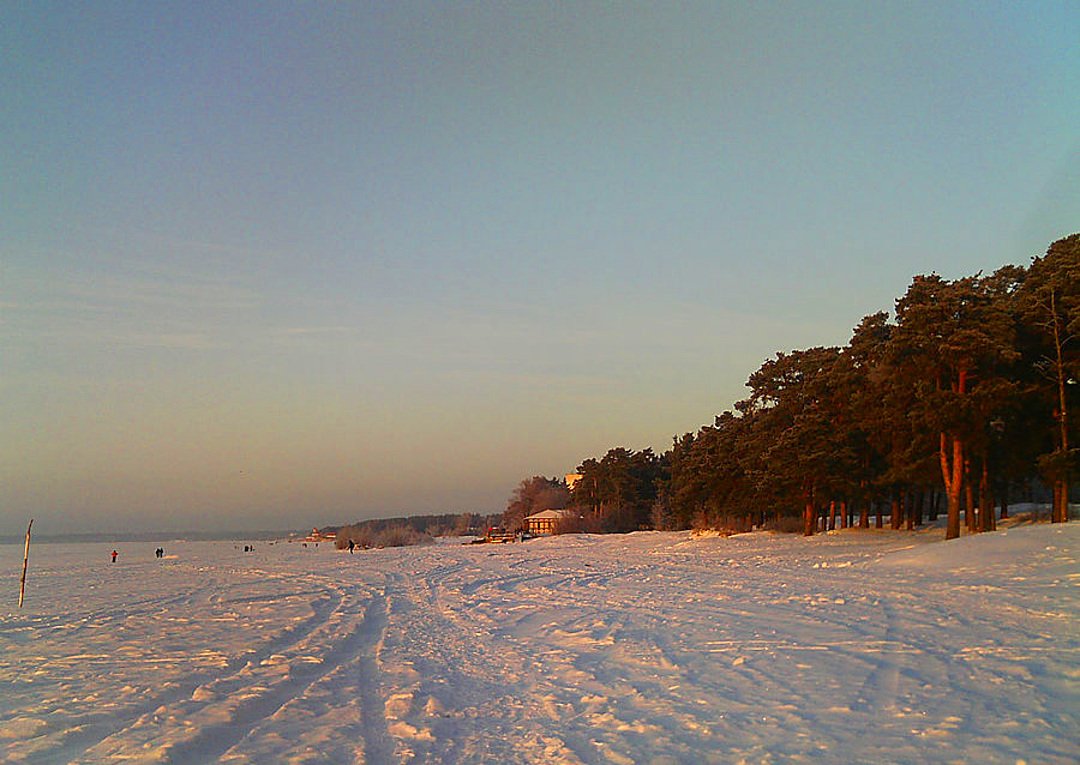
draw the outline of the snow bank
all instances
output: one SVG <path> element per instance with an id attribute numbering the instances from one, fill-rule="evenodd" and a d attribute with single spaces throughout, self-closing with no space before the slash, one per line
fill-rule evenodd
<path id="1" fill-rule="evenodd" d="M 1044 576 L 1050 575 L 1052 569 L 1063 575 L 1077 571 L 1077 524 L 1037 525 L 1020 526 L 995 532 L 967 536 L 933 545 L 920 545 L 916 548 L 898 551 L 883 557 L 882 564 L 896 567 L 949 572 L 982 572 L 991 577 L 1000 577 L 1002 569 L 1037 567 Z"/>

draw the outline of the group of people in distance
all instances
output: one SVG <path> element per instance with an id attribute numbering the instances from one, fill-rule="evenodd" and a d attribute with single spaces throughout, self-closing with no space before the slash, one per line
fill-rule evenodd
<path id="1" fill-rule="evenodd" d="M 164 550 L 161 546 L 155 550 L 155 557 L 159 559 L 164 558 Z M 118 551 L 114 549 L 111 553 L 111 562 L 116 563 L 119 555 Z"/>

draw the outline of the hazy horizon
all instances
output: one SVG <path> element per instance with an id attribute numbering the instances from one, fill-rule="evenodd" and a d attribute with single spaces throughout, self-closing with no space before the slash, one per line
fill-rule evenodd
<path id="1" fill-rule="evenodd" d="M 201 541 L 264 541 L 283 540 L 304 535 L 306 531 L 298 529 L 287 530 L 283 529 L 236 529 L 217 531 L 165 530 L 84 532 L 78 533 L 32 533 L 31 548 L 31 558 L 35 546 L 40 544 L 119 543 L 159 543 Z M 22 546 L 25 544 L 25 529 L 21 535 L 0 535 L 0 544 L 10 544 Z"/>
<path id="2" fill-rule="evenodd" d="M 663 450 L 743 397 L 746 378 L 775 351 L 844 343 L 863 315 L 890 308 L 916 274 L 934 271 L 951 278 L 1028 262 L 1055 240 L 1080 230 L 1080 46 L 1076 3 L 599 4 L 247 3 L 208 6 L 44 3 L 0 7 L 0 167 L 0 535 L 20 535 L 31 516 L 40 530 L 302 528 L 396 515 L 501 511 L 518 481 L 533 475 L 560 476 L 614 446 Z"/>

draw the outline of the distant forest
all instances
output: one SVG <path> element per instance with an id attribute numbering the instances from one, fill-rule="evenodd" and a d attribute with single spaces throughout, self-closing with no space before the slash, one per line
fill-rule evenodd
<path id="1" fill-rule="evenodd" d="M 818 347 L 775 354 L 747 379 L 750 395 L 695 432 L 678 437 L 664 454 L 618 447 L 578 465 L 579 478 L 570 490 L 561 479 L 537 476 L 522 481 L 510 499 L 503 521 L 513 531 L 529 513 L 555 507 L 576 507 L 574 527 L 597 531 L 704 528 L 739 530 L 765 524 L 809 534 L 839 526 L 881 524 L 885 513 L 895 528 L 913 528 L 943 512 L 947 516 L 946 539 L 959 536 L 962 515 L 971 532 L 995 528 L 995 503 L 1005 517 L 1011 492 L 1035 484 L 1051 488 L 1053 521 L 1067 521 L 1070 480 L 1077 468 L 1076 414 L 1080 391 L 1080 233 L 1055 242 L 1027 267 L 1007 265 L 990 274 L 947 280 L 936 274 L 916 276 L 891 315 L 884 311 L 862 318 L 845 347 Z"/>
<path id="2" fill-rule="evenodd" d="M 361 521 L 340 527 L 328 527 L 320 530 L 324 532 L 335 531 L 337 549 L 347 548 L 350 540 L 360 548 L 377 547 L 394 547 L 430 543 L 438 536 L 454 536 L 483 535 L 489 527 L 500 522 L 501 514 L 487 515 L 467 512 L 457 514 L 423 515 Z"/>

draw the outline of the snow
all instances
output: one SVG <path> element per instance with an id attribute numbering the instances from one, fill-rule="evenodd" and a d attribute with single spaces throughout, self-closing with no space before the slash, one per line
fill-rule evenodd
<path id="1" fill-rule="evenodd" d="M 1077 560 L 1080 525 L 1031 524 L 943 543 L 940 532 L 846 531 L 808 538 L 760 533 L 724 537 L 650 532 L 618 536 L 571 535 L 508 545 L 443 545 L 357 552 L 262 542 L 249 554 L 233 543 L 172 542 L 158 561 L 153 545 L 34 544 L 24 609 L 16 609 L 22 545 L 0 547 L 0 762 L 343 763 L 782 763 L 1074 763 L 1080 755 Z"/>

